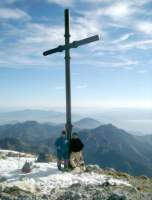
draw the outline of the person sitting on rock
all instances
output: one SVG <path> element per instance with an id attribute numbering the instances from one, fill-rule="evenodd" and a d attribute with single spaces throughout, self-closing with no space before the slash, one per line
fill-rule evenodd
<path id="1" fill-rule="evenodd" d="M 69 143 L 66 136 L 66 132 L 64 130 L 61 132 L 61 136 L 60 137 L 56 139 L 55 144 L 57 152 L 57 166 L 59 170 L 62 170 L 61 166 L 63 159 L 64 161 L 64 169 L 67 169 L 68 167 L 68 156 L 69 152 L 68 151 L 69 147 Z"/>
<path id="2" fill-rule="evenodd" d="M 70 164 L 73 169 L 79 168 L 81 170 L 85 170 L 84 161 L 82 153 L 82 150 L 84 146 L 83 144 L 79 138 L 77 133 L 73 133 L 72 135 L 72 139 L 70 141 Z"/>

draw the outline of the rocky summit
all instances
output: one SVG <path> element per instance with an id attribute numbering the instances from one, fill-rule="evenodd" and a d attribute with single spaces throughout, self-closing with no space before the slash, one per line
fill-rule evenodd
<path id="1" fill-rule="evenodd" d="M 3 200 L 152 200 L 152 180 L 146 176 L 138 176 L 134 177 L 126 173 L 119 172 L 112 168 L 101 168 L 97 165 L 88 165 L 85 172 L 81 172 L 77 170 L 72 171 L 68 172 L 58 172 L 55 162 L 45 163 L 40 162 L 36 162 L 36 156 L 17 152 L 4 150 L 0 150 L 0 163 L 1 161 L 0 170 L 0 199 Z M 25 162 L 31 162 L 32 166 L 32 170 L 28 173 L 23 173 L 21 170 Z"/>

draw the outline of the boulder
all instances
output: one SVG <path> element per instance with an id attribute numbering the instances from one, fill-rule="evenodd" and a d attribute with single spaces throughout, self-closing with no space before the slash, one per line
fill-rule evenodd
<path id="1" fill-rule="evenodd" d="M 113 193 L 113 195 L 112 193 L 108 199 L 109 200 L 127 200 L 127 197 L 122 194 Z"/>
<path id="2" fill-rule="evenodd" d="M 102 172 L 102 170 L 99 165 L 87 165 L 86 168 L 86 172 Z"/>
<path id="3" fill-rule="evenodd" d="M 7 180 L 6 177 L 2 176 L 0 176 L 0 183 L 3 182 L 5 182 Z"/>
<path id="4" fill-rule="evenodd" d="M 41 162 L 48 163 L 53 161 L 53 158 L 50 154 L 46 153 L 41 153 L 37 156 L 39 157 L 37 158 L 36 162 Z"/>

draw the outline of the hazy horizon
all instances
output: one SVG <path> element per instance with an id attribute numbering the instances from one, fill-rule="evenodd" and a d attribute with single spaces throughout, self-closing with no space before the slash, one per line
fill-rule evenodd
<path id="1" fill-rule="evenodd" d="M 106 109 L 106 108 L 100 110 L 96 110 L 92 109 L 92 110 L 87 109 L 87 110 L 81 108 L 81 110 L 76 109 L 72 110 L 72 115 L 77 115 L 79 120 L 81 118 L 88 117 L 93 118 L 98 120 L 102 123 L 111 123 L 116 126 L 132 133 L 145 134 L 152 134 L 152 109 L 145 109 L 129 108 L 131 109 L 125 108 L 110 108 Z M 27 108 L 22 108 L 18 109 L 14 108 L 15 109 L 10 109 L 4 110 L 0 109 L 0 114 L 10 112 L 27 110 L 38 111 L 53 111 L 60 112 L 65 114 L 65 112 L 64 108 L 60 109 L 51 108 L 45 108 L 45 109 L 40 107 L 36 109 L 34 108 L 29 108 L 25 107 Z M 65 121 L 65 117 L 64 116 L 63 122 Z"/>

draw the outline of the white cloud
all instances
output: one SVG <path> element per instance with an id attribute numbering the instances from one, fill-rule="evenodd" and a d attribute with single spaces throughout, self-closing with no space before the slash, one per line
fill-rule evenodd
<path id="1" fill-rule="evenodd" d="M 113 2 L 113 0 L 81 0 L 82 2 L 93 3 L 93 4 L 98 3 L 102 3 Z"/>
<path id="2" fill-rule="evenodd" d="M 102 3 L 101 6 L 96 7 L 98 8 L 92 6 L 92 9 L 80 13 L 85 16 L 83 17 L 90 16 L 101 23 L 105 30 L 109 27 L 122 28 L 127 28 L 132 29 L 132 32 L 136 32 L 138 31 L 142 32 L 146 34 L 151 34 L 152 32 L 152 23 L 151 21 L 147 22 L 145 19 L 145 22 L 140 20 L 148 16 L 147 15 L 147 11 L 144 7 L 144 4 L 151 2 L 152 2 L 151 0 L 144 0 L 139 2 L 138 0 L 134 0 L 130 1 L 126 0 L 122 1 L 115 1 L 113 0 L 109 1 L 105 1 L 99 0 L 98 3 Z M 85 0 L 91 3 L 92 2 L 93 4 L 93 1 L 89 0 Z M 102 17 L 107 17 L 110 19 L 104 18 Z"/>
<path id="3" fill-rule="evenodd" d="M 123 18 L 127 16 L 127 18 L 129 14 L 130 15 L 131 10 L 128 5 L 128 4 L 120 2 L 121 3 L 116 3 L 116 4 L 111 6 L 104 10 L 104 14 L 109 16 L 115 19 L 118 19 Z"/>
<path id="4" fill-rule="evenodd" d="M 64 43 L 64 26 L 54 25 L 50 26 L 48 25 L 32 23 L 28 23 L 26 27 L 25 28 L 26 35 L 24 39 L 24 43 L 43 43 L 45 42 L 46 44 L 50 43 L 50 45 L 60 45 Z M 75 40 L 79 40 L 92 35 L 97 34 L 102 32 L 100 23 L 94 19 L 88 18 L 89 17 L 83 18 L 85 17 L 78 17 L 73 20 L 71 20 L 71 41 Z"/>
<path id="5" fill-rule="evenodd" d="M 111 42 L 114 44 L 126 41 L 127 40 L 133 35 L 135 34 L 133 33 L 129 33 L 125 34 L 119 38 Z"/>
<path id="6" fill-rule="evenodd" d="M 33 67 L 40 66 L 48 66 L 53 65 L 57 66 L 61 65 L 61 57 L 65 54 L 60 54 L 53 56 L 49 60 L 49 57 L 43 57 L 42 52 L 49 49 L 54 48 L 59 45 L 64 44 L 64 26 L 58 25 L 52 25 L 52 26 L 38 23 L 26 22 L 22 27 L 22 28 L 14 26 L 10 26 L 6 24 L 5 27 L 6 31 L 5 38 L 17 38 L 6 46 L 5 45 L 5 49 L 1 44 L 1 52 L 4 53 L 0 55 L 1 63 L 5 63 L 5 66 L 18 66 L 22 67 L 35 66 Z M 77 40 L 82 39 L 90 35 L 97 33 L 100 29 L 99 24 L 94 21 L 90 21 L 89 27 L 87 24 L 87 19 L 83 19 L 79 17 L 75 19 L 72 23 L 71 32 L 71 40 Z M 13 48 L 13 53 L 9 50 Z M 6 59 L 8 54 L 10 59 Z M 80 56 L 78 53 L 73 55 Z M 56 56 L 59 58 L 56 61 Z M 20 57 L 20 59 L 17 58 Z M 7 62 L 4 61 L 7 60 Z"/>
<path id="7" fill-rule="evenodd" d="M 22 20 L 24 19 L 29 20 L 30 18 L 30 16 L 25 12 L 19 9 L 15 8 L 16 9 L 6 8 L 0 8 L 0 19 L 7 19 L 5 20 L 12 19 L 16 19 L 14 20 L 22 19 Z"/>
<path id="8" fill-rule="evenodd" d="M 100 68 L 112 68 L 119 69 L 132 70 L 134 67 L 135 66 L 140 63 L 137 61 L 139 60 L 135 60 L 124 58 L 115 57 L 117 58 L 115 60 L 111 58 L 112 59 L 108 59 L 111 61 L 106 60 L 104 61 L 99 61 L 101 60 L 94 62 L 94 65 Z"/>
<path id="9" fill-rule="evenodd" d="M 133 5 L 142 6 L 147 3 L 150 3 L 152 1 L 150 0 L 140 0 L 142 1 L 136 0 L 123 0 L 123 3 L 129 3 L 127 4 Z M 97 4 L 110 3 L 111 4 L 116 2 L 116 0 L 81 0 L 81 2 L 86 2 L 91 4 L 91 3 L 95 4 L 96 2 Z M 122 1 L 121 0 L 117 0 L 118 4 L 120 1 L 122 4 Z"/>
<path id="10" fill-rule="evenodd" d="M 54 3 L 63 7 L 72 7 L 74 3 L 74 0 L 46 0 L 50 3 Z"/>
<path id="11" fill-rule="evenodd" d="M 151 36 L 152 32 L 152 22 L 144 21 L 146 22 L 141 21 L 143 22 L 138 22 L 136 26 L 137 29 L 142 32 L 146 34 L 150 34 Z"/>
<path id="12" fill-rule="evenodd" d="M 152 40 L 140 40 L 138 41 L 134 41 L 126 44 L 122 46 L 122 49 L 131 49 L 135 48 L 140 49 L 147 49 L 152 48 Z"/>
<path id="13" fill-rule="evenodd" d="M 121 42 L 122 41 L 120 40 L 125 38 L 121 38 L 117 40 L 111 41 L 106 41 L 99 45 L 94 46 L 91 50 L 95 53 L 98 54 L 104 53 L 109 54 L 116 55 L 117 58 L 119 54 L 120 55 L 125 54 L 130 50 L 138 49 L 141 50 L 147 50 L 152 49 L 152 39 L 148 39 L 146 40 L 141 38 L 129 41 L 127 39 L 125 42 L 125 40 Z"/>
<path id="14" fill-rule="evenodd" d="M 51 66 L 55 66 L 58 67 L 62 65 L 61 60 L 61 54 L 59 54 L 55 56 L 50 58 L 51 57 L 45 57 L 42 55 L 43 51 L 56 47 L 56 45 L 62 44 L 63 43 L 59 43 L 64 41 L 64 35 L 60 32 L 62 31 L 62 27 L 58 26 L 50 26 L 28 22 L 22 24 L 22 28 L 21 28 L 17 26 L 9 26 L 9 25 L 5 23 L 4 27 L 3 27 L 5 31 L 4 30 L 5 35 L 2 34 L 6 41 L 4 47 L 4 41 L 0 41 L 1 45 L 0 46 L 0 58 L 1 62 L 0 67 L 5 67 L 26 68 L 30 67 L 34 68 L 45 67 L 47 68 Z M 59 30 L 60 34 L 57 34 Z M 56 56 L 57 56 L 58 59 L 56 59 Z"/>
<path id="15" fill-rule="evenodd" d="M 73 21 L 71 27 L 71 40 L 79 40 L 84 38 L 90 36 L 97 34 L 101 34 L 102 30 L 101 25 L 101 23 L 95 19 L 87 16 L 83 17 L 79 17 L 74 20 Z"/>
<path id="16" fill-rule="evenodd" d="M 123 2 L 118 1 L 118 2 L 113 1 L 111 4 L 106 4 L 97 8 L 98 9 L 93 9 L 90 11 L 88 11 L 84 12 L 85 15 L 89 15 L 94 18 L 105 16 L 110 17 L 112 20 L 117 21 L 121 21 L 125 19 L 123 18 L 130 18 L 130 16 L 134 13 L 134 9 L 131 7 L 129 3 L 123 1 Z"/>
<path id="17" fill-rule="evenodd" d="M 40 44 L 44 43 L 46 44 L 50 43 L 50 45 L 57 45 L 58 42 L 58 45 L 64 42 L 64 28 L 61 26 L 56 25 L 52 26 L 50 26 L 42 24 L 32 23 L 28 23 L 25 28 L 24 33 L 25 33 L 25 37 L 23 42 L 26 44 Z"/>
<path id="18" fill-rule="evenodd" d="M 43 66 L 45 65 L 49 66 L 50 64 L 55 65 L 62 59 L 54 59 L 54 57 L 61 58 L 62 54 L 60 54 L 51 57 L 51 59 L 42 56 L 42 51 L 53 48 L 59 45 L 64 43 L 64 26 L 58 25 L 50 25 L 28 22 L 21 29 L 17 27 L 10 29 L 7 34 L 11 39 L 12 35 L 16 40 L 13 45 L 14 53 L 10 56 L 8 62 L 14 67 L 17 63 L 21 65 L 22 61 L 24 65 Z M 103 24 L 106 24 L 108 20 L 113 23 L 110 19 L 104 21 L 103 23 L 102 17 L 103 15 L 110 16 L 111 19 L 117 19 L 117 20 L 125 18 L 129 16 L 133 13 L 131 8 L 127 3 L 119 2 L 115 4 L 115 0 L 111 5 L 103 8 L 95 9 L 91 12 L 88 11 L 83 13 L 83 12 L 73 18 L 71 16 L 71 40 L 78 40 L 96 34 L 100 34 L 105 36 L 109 34 L 105 26 L 104 28 Z M 137 48 L 151 48 L 152 44 L 151 40 L 135 41 L 128 42 L 130 37 L 135 34 L 132 30 L 130 32 L 123 35 L 119 38 L 115 40 L 110 36 L 108 39 L 103 42 L 92 43 L 91 45 L 95 45 L 90 47 L 88 51 L 95 51 L 101 54 L 113 52 L 113 53 L 117 52 L 126 51 L 130 49 Z M 114 67 L 125 66 L 126 68 L 133 65 L 137 65 L 137 61 L 132 61 L 125 59 L 127 60 L 106 63 Z M 2 51 L 5 51 L 6 56 L 2 56 L 1 57 L 1 62 L 6 63 L 6 58 L 8 54 L 11 54 L 9 49 L 13 47 L 8 45 L 4 50 L 1 48 Z M 83 57 L 74 51 L 74 57 L 78 58 Z M 97 55 L 97 60 L 101 59 L 99 55 L 95 54 Z M 17 55 L 22 59 L 16 59 L 15 57 Z M 79 59 L 76 59 L 75 63 L 79 63 Z M 89 65 L 90 63 L 89 57 L 87 58 Z M 55 0 L 50 1 L 51 3 L 55 2 Z M 60 0 L 61 5 L 64 1 Z M 123 24 L 123 19 L 120 24 L 124 25 Z M 82 63 L 88 62 L 82 60 Z M 123 10 L 123 13 L 118 10 Z M 18 10 L 17 8 L 13 11 Z M 86 49 L 88 49 L 86 45 Z M 83 56 L 85 56 L 85 52 Z M 99 63 L 102 64 L 102 62 Z"/>
<path id="19" fill-rule="evenodd" d="M 121 60 L 120 66 L 131 66 L 139 64 L 140 63 L 136 60 L 133 60 L 125 58 L 121 58 L 120 60 Z M 119 65 L 118 64 L 118 66 L 119 66 Z"/>
<path id="20" fill-rule="evenodd" d="M 141 0 L 143 1 L 135 0 L 131 0 L 130 3 L 130 4 L 138 6 L 142 6 L 148 3 L 152 2 L 151 0 Z M 125 0 L 127 1 L 129 0 Z"/>

